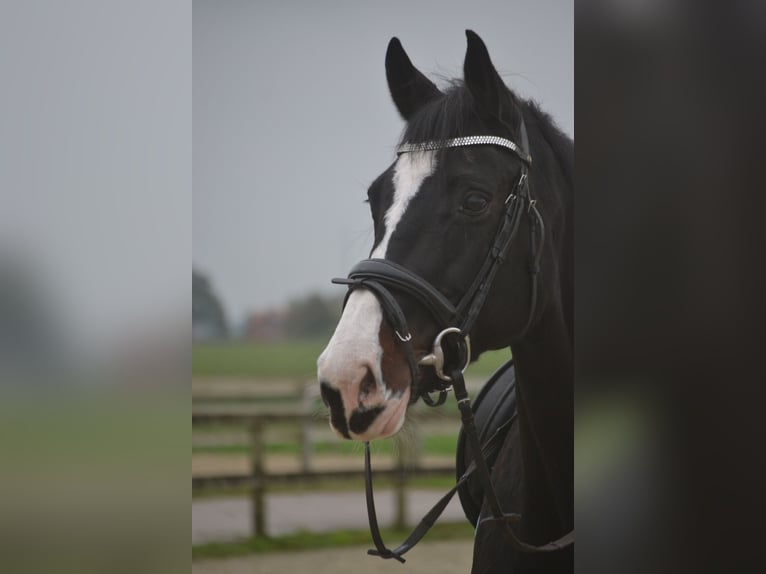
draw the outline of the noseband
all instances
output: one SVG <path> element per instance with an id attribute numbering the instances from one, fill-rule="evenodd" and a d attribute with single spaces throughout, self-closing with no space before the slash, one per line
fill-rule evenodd
<path id="1" fill-rule="evenodd" d="M 450 335 L 457 339 L 457 354 L 454 363 L 461 365 L 463 372 L 470 362 L 470 333 L 486 300 L 491 286 L 526 215 L 529 222 L 529 271 L 531 279 L 531 292 L 529 314 L 520 336 L 526 332 L 533 321 L 537 300 L 537 284 L 544 237 L 544 222 L 530 193 L 528 171 L 532 161 L 530 154 L 526 127 L 522 118 L 520 146 L 508 139 L 496 136 L 472 136 L 419 143 L 405 143 L 399 147 L 397 154 L 481 145 L 493 145 L 512 151 L 522 162 L 520 175 L 506 199 L 504 212 L 490 249 L 473 282 L 456 305 L 425 279 L 408 269 L 391 261 L 376 258 L 363 260 L 353 267 L 347 278 L 333 279 L 333 283 L 349 285 L 349 293 L 358 288 L 366 288 L 376 296 L 406 353 L 412 380 L 412 401 L 421 396 L 430 407 L 443 404 L 452 385 L 452 377 L 445 373 L 445 349 L 443 345 Z M 434 341 L 432 353 L 416 361 L 406 317 L 392 291 L 407 294 L 416 300 L 429 314 L 440 330 Z M 430 388 L 421 387 L 418 365 L 433 366 L 440 382 Z M 436 399 L 431 398 L 432 391 L 440 393 Z"/>

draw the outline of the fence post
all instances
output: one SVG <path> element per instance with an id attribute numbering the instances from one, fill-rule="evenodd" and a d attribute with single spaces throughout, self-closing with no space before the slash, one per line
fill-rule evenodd
<path id="1" fill-rule="evenodd" d="M 264 456 L 264 425 L 262 420 L 257 418 L 253 418 L 250 425 L 251 461 L 251 473 L 253 481 L 251 492 L 251 500 L 252 526 L 253 536 L 267 536 L 266 530 L 265 483 L 265 477 L 263 460 Z"/>
<path id="2" fill-rule="evenodd" d="M 393 477 L 395 494 L 395 514 L 394 527 L 401 530 L 407 528 L 407 492 L 406 483 L 407 481 L 406 472 L 409 465 L 409 455 L 407 441 L 401 441 L 397 443 L 395 465 L 396 472 Z"/>
<path id="3" fill-rule="evenodd" d="M 421 469 L 423 466 L 423 451 L 424 453 L 423 434 L 421 425 L 415 425 L 411 443 L 411 457 L 409 463 L 412 468 L 417 469 Z"/>
<path id="4" fill-rule="evenodd" d="M 313 453 L 312 420 L 308 417 L 303 419 L 300 425 L 301 464 L 303 472 L 307 473 L 311 472 Z M 303 384 L 302 403 L 303 410 L 308 416 L 311 412 L 315 393 L 312 392 L 313 386 Z"/>
<path id="5" fill-rule="evenodd" d="M 395 499 L 396 508 L 395 517 L 395 527 L 399 529 L 407 528 L 407 486 L 410 469 L 422 469 L 423 437 L 420 425 L 415 425 L 409 440 L 401 440 L 397 444 L 395 467 L 397 471 L 394 477 Z"/>

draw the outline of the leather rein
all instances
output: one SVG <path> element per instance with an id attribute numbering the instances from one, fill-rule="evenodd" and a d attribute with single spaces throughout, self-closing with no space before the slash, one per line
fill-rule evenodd
<path id="1" fill-rule="evenodd" d="M 403 555 L 419 542 L 441 514 L 458 489 L 474 473 L 478 473 L 492 516 L 486 519 L 501 523 L 512 546 L 523 553 L 558 551 L 574 542 L 574 530 L 553 542 L 538 547 L 520 541 L 510 526 L 520 521 L 521 515 L 503 512 L 492 482 L 486 459 L 499 449 L 505 434 L 500 432 L 513 422 L 511 418 L 481 446 L 463 376 L 470 361 L 470 333 L 486 300 L 491 287 L 526 214 L 529 230 L 531 293 L 529 315 L 521 335 L 528 330 L 533 321 L 537 303 L 538 281 L 544 236 L 544 222 L 529 189 L 528 172 L 532 161 L 526 127 L 522 117 L 520 146 L 508 139 L 495 136 L 472 136 L 420 143 L 405 143 L 399 147 L 397 154 L 479 145 L 493 145 L 509 149 L 522 161 L 520 176 L 505 201 L 505 209 L 492 245 L 476 277 L 456 306 L 436 288 L 423 278 L 402 266 L 384 259 L 364 259 L 353 267 L 347 278 L 333 278 L 332 283 L 348 285 L 347 297 L 356 288 L 366 288 L 376 296 L 400 343 L 404 346 L 412 379 L 413 403 L 421 396 L 428 406 L 438 406 L 445 403 L 449 390 L 453 389 L 461 415 L 461 421 L 472 451 L 477 454 L 456 485 L 437 502 L 403 543 L 393 550 L 386 547 L 380 534 L 374 502 L 369 442 L 365 442 L 365 487 L 370 529 L 375 547 L 367 553 L 404 563 Z M 412 296 L 431 316 L 442 330 L 434 340 L 432 353 L 416 361 L 406 317 L 391 290 Z M 420 388 L 419 366 L 433 366 L 440 382 L 431 389 Z M 445 351 L 458 357 L 449 367 Z M 432 392 L 439 392 L 436 400 L 430 396 Z M 445 349 L 448 339 L 455 343 Z"/>

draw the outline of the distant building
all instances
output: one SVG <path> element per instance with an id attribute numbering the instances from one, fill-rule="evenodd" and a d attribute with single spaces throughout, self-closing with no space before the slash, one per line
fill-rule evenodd
<path id="1" fill-rule="evenodd" d="M 228 328 L 223 308 L 207 277 L 193 269 L 192 304 L 192 333 L 193 341 L 209 341 L 222 340 L 228 338 Z"/>
<path id="2" fill-rule="evenodd" d="M 244 336 L 247 340 L 256 341 L 267 341 L 283 339 L 285 336 L 286 312 L 282 310 L 278 311 L 269 311 L 252 313 L 247 317 Z"/>

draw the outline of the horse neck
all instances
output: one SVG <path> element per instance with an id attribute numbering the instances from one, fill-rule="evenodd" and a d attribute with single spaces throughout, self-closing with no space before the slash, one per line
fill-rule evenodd
<path id="1" fill-rule="evenodd" d="M 521 454 L 523 462 L 524 496 L 522 503 L 522 523 L 524 532 L 531 543 L 544 543 L 559 537 L 573 528 L 573 349 L 560 302 L 552 301 L 547 305 L 539 320 L 530 330 L 522 341 L 512 346 L 517 378 L 517 389 Z"/>

